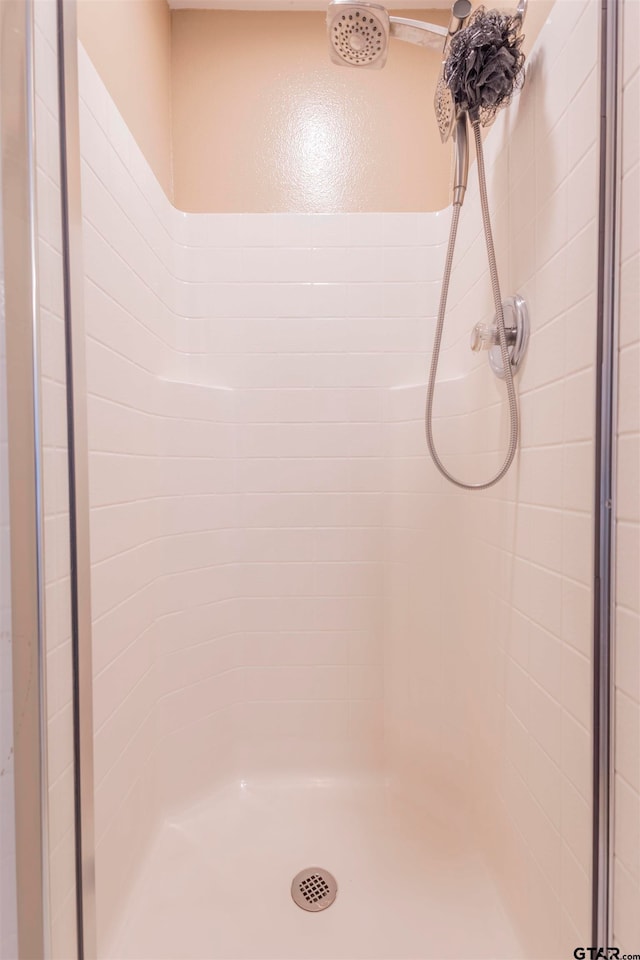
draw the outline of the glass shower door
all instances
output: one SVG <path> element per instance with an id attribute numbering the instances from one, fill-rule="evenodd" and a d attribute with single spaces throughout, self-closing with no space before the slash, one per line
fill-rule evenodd
<path id="1" fill-rule="evenodd" d="M 0 143 L 2 151 L 2 189 L 0 198 L 2 321 L 0 387 L 0 691 L 3 699 L 0 720 L 0 857 L 2 872 L 0 911 L 0 955 L 3 960 L 20 955 L 72 958 L 78 955 L 78 857 L 76 789 L 78 762 L 75 717 L 77 615 L 74 611 L 76 579 L 72 514 L 70 437 L 73 426 L 69 377 L 69 284 L 65 174 L 60 103 L 59 20 L 63 7 L 54 0 L 5 0 L 0 6 Z"/>

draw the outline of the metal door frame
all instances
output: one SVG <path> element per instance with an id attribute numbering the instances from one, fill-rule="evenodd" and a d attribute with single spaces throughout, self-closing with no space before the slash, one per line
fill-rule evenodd
<path id="1" fill-rule="evenodd" d="M 16 816 L 16 865 L 19 952 L 21 959 L 50 957 L 46 668 L 44 601 L 43 468 L 40 377 L 35 134 L 35 79 L 34 0 L 0 0 L 0 146 L 2 150 L 2 200 L 4 238 L 11 562 L 11 598 Z M 73 706 L 77 946 L 79 959 L 96 957 L 95 908 L 93 750 L 88 470 L 84 345 L 82 243 L 76 9 L 75 0 L 53 0 L 57 19 L 59 127 L 69 489 L 70 589 Z"/>
<path id="2" fill-rule="evenodd" d="M 49 955 L 47 832 L 46 686 L 44 638 L 42 465 L 39 380 L 34 115 L 33 0 L 2 0 L 0 7 L 0 142 L 2 146 L 2 195 L 4 230 L 11 242 L 5 244 L 8 421 L 10 452 L 11 539 L 15 765 L 17 878 L 20 889 L 30 895 L 17 898 L 20 956 L 41 957 Z M 620 152 L 620 58 L 621 4 L 615 0 L 601 0 L 599 245 L 598 250 L 598 340 L 597 344 L 593 695 L 593 864 L 592 889 L 593 945 L 607 946 L 611 937 L 612 656 L 614 599 L 616 427 Z M 58 20 L 58 48 L 61 175 L 67 367 L 67 416 L 69 453 L 74 732 L 78 953 L 80 959 L 96 956 L 89 509 L 84 338 L 77 55 L 76 0 L 55 0 Z"/>
<path id="3" fill-rule="evenodd" d="M 613 891 L 612 881 L 613 781 L 613 670 L 615 603 L 615 520 L 619 287 L 620 188 L 621 176 L 621 70 L 622 0 L 600 0 L 600 143 L 599 190 L 596 388 L 593 626 L 593 713 L 592 946 L 611 946 L 613 936 L 612 923 Z"/>
<path id="4" fill-rule="evenodd" d="M 2 151 L 2 197 L 4 244 L 7 377 L 7 407 L 11 565 L 11 597 L 16 865 L 18 941 L 20 957 L 47 957 L 49 950 L 49 913 L 47 847 L 47 785 L 46 688 L 44 634 L 43 512 L 40 375 L 38 332 L 37 235 L 35 159 L 34 25 L 32 0 L 4 0 L 0 4 L 0 143 Z"/>

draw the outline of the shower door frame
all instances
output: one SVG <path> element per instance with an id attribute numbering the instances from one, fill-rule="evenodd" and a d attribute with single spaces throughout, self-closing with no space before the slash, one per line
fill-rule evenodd
<path id="1" fill-rule="evenodd" d="M 32 0 L 2 0 L 0 7 L 0 147 L 2 151 L 2 178 L 1 189 L 5 295 L 6 369 L 11 590 L 11 617 L 17 919 L 18 949 L 26 957 L 48 956 L 49 944 L 47 825 L 46 677 L 45 673 L 42 462 L 39 373 L 36 192 L 35 185 L 35 109 L 34 28 Z"/>
<path id="2" fill-rule="evenodd" d="M 66 363 L 71 589 L 71 618 L 75 789 L 74 794 L 77 941 L 78 960 L 92 960 L 97 957 L 94 812 L 94 746 L 91 589 L 90 528 L 84 309 L 84 276 L 82 248 L 81 167 L 79 111 L 77 0 L 56 0 L 57 35 L 60 167 Z"/>
<path id="3" fill-rule="evenodd" d="M 623 19 L 621 14 L 622 0 L 600 0 L 600 59 L 599 194 L 596 383 L 593 624 L 593 739 L 592 898 L 592 945 L 606 948 L 613 943 L 613 807 L 614 685 L 615 561 L 617 390 L 619 303 L 621 144 L 621 58 Z"/>
<path id="4" fill-rule="evenodd" d="M 600 193 L 598 261 L 598 329 L 596 385 L 593 697 L 593 809 L 592 944 L 606 947 L 611 935 L 611 869 L 612 685 L 614 508 L 619 224 L 619 60 L 621 19 L 618 0 L 600 0 L 601 26 L 600 95 Z M 57 0 L 61 177 L 67 368 L 67 416 L 69 457 L 75 792 L 76 878 L 79 959 L 96 957 L 92 690 L 88 467 L 84 349 L 83 283 L 76 0 Z M 31 781 L 21 800 L 21 816 L 29 822 L 29 839 L 18 829 L 18 870 L 30 870 L 28 921 L 23 898 L 20 931 L 35 947 L 25 955 L 47 956 L 48 939 L 46 837 L 46 724 L 42 604 L 42 513 L 36 340 L 37 316 L 33 143 L 33 45 L 24 16 L 22 84 L 6 83 L 6 57 L 0 57 L 2 90 L 23 97 L 28 122 L 19 145 L 24 177 L 19 194 L 23 207 L 11 248 L 22 251 L 22 311 L 31 321 L 22 327 L 20 348 L 31 376 L 17 387 L 21 406 L 19 422 L 31 442 L 23 444 L 23 486 L 33 491 L 33 499 L 25 498 L 23 515 L 11 513 L 11 529 L 26 531 L 24 551 L 15 563 L 26 572 L 22 589 L 12 595 L 12 614 L 18 637 L 24 632 L 38 638 L 37 659 L 38 689 L 29 722 L 29 747 L 16 756 L 16 781 L 19 758 L 29 762 Z M 0 23 L 4 43 L 8 17 L 32 5 L 33 0 L 1 0 Z"/>
<path id="5" fill-rule="evenodd" d="M 36 89 L 34 0 L 0 0 L 0 147 L 2 151 L 2 203 L 5 264 L 7 387 L 10 505 L 12 670 L 13 677 L 16 869 L 18 946 L 20 957 L 51 957 L 50 858 L 48 827 L 47 701 L 46 667 L 42 403 L 40 379 L 40 336 L 35 121 Z M 82 242 L 76 11 L 76 0 L 49 0 L 55 5 L 58 84 L 62 269 L 66 382 L 66 419 L 68 452 L 71 646 L 74 788 L 74 823 L 77 958 L 96 957 L 93 810 L 93 747 L 88 462 L 84 349 Z"/>

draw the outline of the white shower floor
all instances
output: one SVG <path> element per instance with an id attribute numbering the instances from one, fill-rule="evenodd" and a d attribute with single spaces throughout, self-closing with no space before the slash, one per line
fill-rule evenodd
<path id="1" fill-rule="evenodd" d="M 108 957 L 112 960 L 215 958 L 254 960 L 347 960 L 451 958 L 469 960 L 523 957 L 523 952 L 485 867 L 457 828 L 447 827 L 411 805 L 391 798 L 382 780 L 280 780 L 236 784 L 224 789 L 163 825 L 139 876 Z M 290 881 L 299 870 L 310 865 L 326 867 L 339 882 L 336 902 L 321 913 L 307 913 L 292 903 Z"/>

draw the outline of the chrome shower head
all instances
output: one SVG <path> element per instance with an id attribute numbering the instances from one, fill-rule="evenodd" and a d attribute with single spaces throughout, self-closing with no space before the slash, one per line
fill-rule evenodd
<path id="1" fill-rule="evenodd" d="M 337 64 L 358 67 L 381 68 L 386 61 L 389 39 L 394 38 L 421 46 L 434 48 L 441 52 L 450 32 L 444 26 L 389 15 L 386 9 L 380 4 L 347 0 L 330 0 L 327 13 L 327 26 L 332 60 Z M 462 2 L 468 3 L 468 0 L 456 0 Z"/>
<path id="2" fill-rule="evenodd" d="M 462 203 L 466 187 L 468 164 L 467 131 L 467 118 L 457 110 L 442 74 L 451 39 L 463 28 L 471 12 L 471 0 L 455 0 L 452 7 L 449 27 L 390 15 L 384 6 L 374 3 L 345 0 L 330 0 L 327 12 L 327 28 L 331 60 L 338 65 L 378 69 L 383 67 L 386 61 L 390 37 L 422 46 L 438 49 L 443 59 L 435 99 L 436 116 L 443 142 L 454 136 L 455 144 L 456 170 L 454 188 L 454 203 Z M 527 0 L 519 0 L 524 5 Z"/>
<path id="3" fill-rule="evenodd" d="M 330 54 L 333 62 L 342 65 L 380 69 L 386 63 L 390 31 L 390 19 L 387 10 L 381 5 L 366 2 L 354 3 L 349 0 L 333 0 L 329 4 L 327 12 L 327 28 L 330 46 Z"/>
<path id="4" fill-rule="evenodd" d="M 393 38 L 438 50 L 441 54 L 444 63 L 451 39 L 463 28 L 471 12 L 472 6 L 470 0 L 455 0 L 452 7 L 449 27 L 390 15 L 384 6 L 374 3 L 349 0 L 331 0 L 327 12 L 327 26 L 331 60 L 338 65 L 379 69 L 386 64 L 389 40 Z M 436 91 L 435 104 L 436 115 L 443 142 L 452 135 L 456 117 L 456 112 L 450 92 L 444 82 L 441 69 Z"/>

